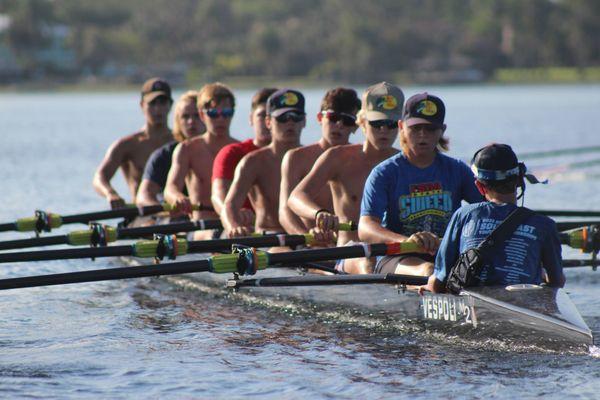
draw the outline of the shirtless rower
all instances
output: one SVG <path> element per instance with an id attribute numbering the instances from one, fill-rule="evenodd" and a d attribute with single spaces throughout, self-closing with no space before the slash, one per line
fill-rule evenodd
<path id="1" fill-rule="evenodd" d="M 245 236 L 255 231 L 283 232 L 283 228 L 279 222 L 278 214 L 282 159 L 287 151 L 300 146 L 300 134 L 306 123 L 304 96 L 300 92 L 290 89 L 280 89 L 271 95 L 267 101 L 266 127 L 270 129 L 272 140 L 270 145 L 254 151 L 243 157 L 236 169 L 234 179 L 225 200 L 224 211 L 221 215 L 221 220 L 228 237 Z M 256 213 L 256 220 L 254 226 L 243 220 L 240 214 L 240 210 L 247 195 Z"/>
<path id="2" fill-rule="evenodd" d="M 200 204 L 207 205 L 211 204 L 211 174 L 213 162 L 216 155 L 224 146 L 238 141 L 230 137 L 230 125 L 234 113 L 235 99 L 232 90 L 222 83 L 217 82 L 204 86 L 198 93 L 197 107 L 200 114 L 200 118 L 206 127 L 206 133 L 183 142 L 177 146 L 173 155 L 172 164 L 167 180 L 164 195 L 167 202 L 176 206 L 179 211 L 192 216 L 193 219 L 212 219 L 219 217 L 214 211 L 192 211 L 192 204 Z M 210 239 L 213 235 L 214 231 L 196 231 L 194 236 L 196 240 Z M 189 197 L 183 193 L 184 184 L 187 188 Z"/>
<path id="3" fill-rule="evenodd" d="M 473 173 L 464 162 L 442 154 L 448 147 L 448 140 L 443 136 L 447 127 L 444 123 L 445 105 L 439 97 L 424 93 L 410 97 L 404 106 L 402 120 L 398 122 L 402 152 L 395 155 L 375 167 L 367 178 L 361 205 L 361 217 L 359 223 L 359 239 L 371 243 L 412 241 L 418 244 L 426 253 L 383 257 L 376 263 L 374 273 L 393 273 L 430 276 L 433 270 L 433 258 L 452 213 L 459 208 L 462 200 L 472 203 L 481 201 L 482 197 L 475 186 Z M 380 124 L 394 124 L 390 121 L 381 120 Z"/>
<path id="4" fill-rule="evenodd" d="M 136 198 L 136 205 L 142 206 L 159 205 L 166 184 L 168 173 L 171 166 L 172 156 L 177 144 L 189 138 L 197 136 L 203 133 L 206 129 L 199 116 L 196 104 L 197 102 L 197 92 L 193 91 L 188 91 L 181 96 L 176 103 L 174 109 L 174 114 L 173 134 L 174 140 L 162 146 L 153 152 L 149 158 L 145 166 L 143 178 L 138 190 Z"/>
<path id="5" fill-rule="evenodd" d="M 311 170 L 319 156 L 328 149 L 335 146 L 348 144 L 349 135 L 357 130 L 356 119 L 356 114 L 360 108 L 361 103 L 353 89 L 338 87 L 327 92 L 322 100 L 320 110 L 316 117 L 321 126 L 322 136 L 316 143 L 296 149 L 288 151 L 284 158 L 282 163 L 280 196 L 279 203 L 279 221 L 287 233 L 294 234 L 304 234 L 314 227 L 314 213 L 307 217 L 295 214 L 288 205 L 288 199 L 292 191 L 298 184 Z M 313 202 L 317 205 L 317 209 L 326 209 L 331 210 L 333 206 L 332 194 L 326 182 L 312 195 Z M 329 119 L 336 119 L 340 124 Z"/>
<path id="6" fill-rule="evenodd" d="M 377 121 L 383 120 L 396 121 L 400 118 L 404 97 L 400 88 L 383 81 L 368 88 L 363 95 L 362 108 L 358 115 L 357 122 L 365 134 L 364 144 L 351 144 L 330 148 L 321 155 L 310 172 L 293 191 L 287 203 L 295 213 L 304 218 L 313 220 L 319 231 L 338 231 L 339 219 L 345 222 L 358 221 L 360 214 L 360 205 L 366 179 L 374 166 L 399 152 L 393 147 L 398 135 L 398 127 L 395 122 L 391 127 Z M 362 259 L 349 259 L 338 262 L 338 269 L 348 273 L 366 273 L 367 263 Z M 320 189 L 329 186 L 333 201 L 333 210 L 323 209 L 315 200 Z M 342 115 L 330 113 L 323 116 L 322 124 L 335 125 L 355 123 L 349 119 L 344 120 Z M 338 245 L 344 245 L 353 241 L 358 241 L 358 232 L 347 232 L 339 231 L 338 236 Z"/>
<path id="7" fill-rule="evenodd" d="M 172 105 L 171 88 L 167 82 L 159 78 L 153 78 L 146 81 L 142 87 L 140 104 L 146 121 L 141 131 L 115 141 L 108 149 L 94 176 L 93 185 L 98 194 L 106 198 L 112 209 L 124 207 L 126 203 L 110 182 L 116 171 L 121 168 L 131 194 L 134 203 L 136 199 L 136 195 L 142 176 L 147 159 L 153 151 L 172 140 L 172 135 L 168 125 L 168 114 Z"/>
<path id="8" fill-rule="evenodd" d="M 247 154 L 262 147 L 269 145 L 271 141 L 271 134 L 265 123 L 266 113 L 266 103 L 269 96 L 274 93 L 277 89 L 273 88 L 264 88 L 256 92 L 252 99 L 251 106 L 251 111 L 249 119 L 254 132 L 254 138 L 246 140 L 242 142 L 230 144 L 222 148 L 217 155 L 213 163 L 211 199 L 214 208 L 217 213 L 221 214 L 226 196 L 230 188 L 234 177 L 235 169 L 240 160 Z M 241 211 L 243 218 L 247 219 L 250 224 L 254 219 L 254 213 L 248 199 L 246 199 Z"/>

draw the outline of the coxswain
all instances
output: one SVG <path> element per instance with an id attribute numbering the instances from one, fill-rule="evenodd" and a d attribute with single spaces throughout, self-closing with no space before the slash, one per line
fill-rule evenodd
<path id="1" fill-rule="evenodd" d="M 435 260 L 435 269 L 428 282 L 422 289 L 437 292 L 445 292 L 445 283 L 460 254 L 478 245 L 517 208 L 518 189 L 523 196 L 526 180 L 537 184 L 537 179 L 526 174 L 526 168 L 517 158 L 511 147 L 505 144 L 491 144 L 477 151 L 472 160 L 472 169 L 476 177 L 475 185 L 487 201 L 462 206 L 454 214 L 448 225 Z M 478 277 L 478 284 L 490 286 L 521 284 L 540 284 L 545 280 L 549 286 L 562 287 L 565 283 L 562 265 L 561 245 L 555 222 L 548 217 L 531 212 L 521 222 L 508 239 L 494 247 L 483 266 Z"/>

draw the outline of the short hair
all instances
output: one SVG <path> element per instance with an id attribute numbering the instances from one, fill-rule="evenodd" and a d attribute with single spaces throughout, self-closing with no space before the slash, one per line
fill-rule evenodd
<path id="1" fill-rule="evenodd" d="M 482 184 L 487 188 L 495 192 L 502 194 L 508 194 L 515 193 L 517 189 L 519 182 L 520 177 L 516 176 L 512 176 L 508 178 L 500 181 L 496 181 L 477 179 Z"/>
<path id="2" fill-rule="evenodd" d="M 262 88 L 255 93 L 252 98 L 251 107 L 251 111 L 252 111 L 256 110 L 259 106 L 264 105 L 266 105 L 267 101 L 271 94 L 272 94 L 278 90 L 279 89 L 273 88 Z"/>
<path id="3" fill-rule="evenodd" d="M 198 93 L 197 105 L 198 109 L 203 109 L 210 106 L 211 102 L 219 103 L 226 100 L 230 100 L 232 107 L 235 107 L 235 98 L 231 89 L 226 85 L 220 82 L 214 82 L 203 86 Z"/>
<path id="4" fill-rule="evenodd" d="M 321 111 L 330 109 L 335 111 L 344 112 L 350 114 L 355 114 L 361 109 L 361 100 L 359 99 L 355 90 L 350 88 L 338 87 L 328 91 L 325 95 L 321 103 Z"/>
<path id="5" fill-rule="evenodd" d="M 175 105 L 174 120 L 172 132 L 174 139 L 180 142 L 184 141 L 186 138 L 183 132 L 179 119 L 183 109 L 187 104 L 191 103 L 196 106 L 198 97 L 198 92 L 194 91 L 187 91 L 178 99 Z"/>

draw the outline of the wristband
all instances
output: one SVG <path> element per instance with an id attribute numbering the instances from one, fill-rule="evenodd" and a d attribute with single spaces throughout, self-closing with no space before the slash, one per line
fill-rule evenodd
<path id="1" fill-rule="evenodd" d="M 327 209 L 319 209 L 315 214 L 315 221 L 317 218 L 318 214 L 322 212 L 326 212 L 331 214 L 331 212 Z"/>

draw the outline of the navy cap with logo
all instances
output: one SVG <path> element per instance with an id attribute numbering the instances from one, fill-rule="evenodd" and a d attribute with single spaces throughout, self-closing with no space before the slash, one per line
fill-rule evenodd
<path id="1" fill-rule="evenodd" d="M 169 84 L 164 80 L 160 78 L 151 78 L 144 83 L 142 87 L 141 95 L 143 100 L 150 102 L 158 97 L 163 96 L 167 97 L 169 100 L 173 101 L 171 94 L 171 88 Z"/>
<path id="2" fill-rule="evenodd" d="M 403 113 L 403 123 L 407 126 L 411 126 L 419 124 L 430 124 L 435 125 L 441 128 L 444 127 L 445 110 L 445 106 L 442 100 L 438 97 L 424 92 L 411 97 L 405 102 Z"/>
<path id="3" fill-rule="evenodd" d="M 522 164 L 520 164 L 516 155 L 509 145 L 493 143 L 482 148 L 476 152 L 472 160 L 472 169 L 477 179 L 488 181 L 502 181 L 514 176 L 518 176 L 524 173 Z"/>
<path id="4" fill-rule="evenodd" d="M 299 91 L 291 89 L 280 89 L 275 92 L 268 98 L 267 102 L 266 113 L 271 116 L 276 117 L 290 111 L 296 112 L 300 114 L 305 114 L 305 100 L 303 95 Z"/>

